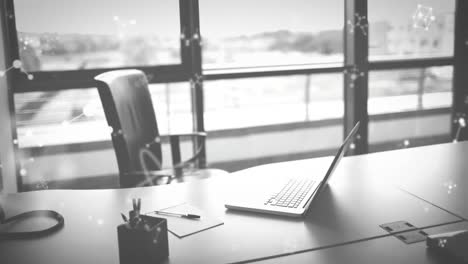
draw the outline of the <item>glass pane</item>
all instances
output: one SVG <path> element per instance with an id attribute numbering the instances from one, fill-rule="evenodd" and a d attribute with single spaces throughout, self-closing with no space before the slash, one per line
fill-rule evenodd
<path id="1" fill-rule="evenodd" d="M 50 145 L 58 145 L 74 143 L 80 143 L 110 140 L 110 130 L 107 125 L 99 95 L 96 89 L 87 89 L 68 90 L 52 92 L 35 92 L 15 94 L 16 119 L 17 125 L 19 147 L 40 147 Z M 176 83 L 172 84 L 150 84 L 150 90 L 161 135 L 171 132 L 185 132 L 192 131 L 192 123 L 190 97 L 190 86 L 186 83 Z"/>
<path id="2" fill-rule="evenodd" d="M 404 148 L 451 141 L 450 136 L 451 123 L 452 87 L 452 66 L 411 69 L 371 72 L 369 76 L 369 95 L 368 108 L 370 116 L 369 133 L 370 150 L 374 151 Z M 405 113 L 406 111 L 425 110 L 430 110 L 434 111 L 424 111 Z"/>
<path id="3" fill-rule="evenodd" d="M 428 109 L 452 107 L 452 80 L 453 66 L 446 66 L 444 67 L 435 67 L 419 69 L 390 70 L 386 71 L 374 71 L 369 73 L 369 92 L 368 111 L 370 115 Z"/>
<path id="4" fill-rule="evenodd" d="M 204 90 L 205 98 L 205 126 L 207 130 L 214 130 L 261 126 L 266 125 L 329 119 L 336 118 L 342 118 L 343 114 L 342 74 L 325 74 L 321 75 L 299 75 L 284 77 L 271 77 L 210 81 L 205 82 Z"/>
<path id="5" fill-rule="evenodd" d="M 319 1 L 295 0 L 285 2 L 280 0 L 259 0 L 254 2 L 246 0 L 228 1 L 200 0 L 200 14 L 201 32 L 203 39 L 203 69 L 254 66 L 262 66 L 333 62 L 343 62 L 342 42 L 344 13 L 344 0 Z"/>
<path id="6" fill-rule="evenodd" d="M 166 0 L 138 0 L 130 2 L 123 0 L 106 0 L 94 1 L 90 0 L 76 1 L 48 0 L 35 1 L 23 0 L 14 0 L 21 61 L 24 71 L 78 70 L 83 69 L 174 64 L 180 63 L 180 29 L 178 1 Z"/>
<path id="7" fill-rule="evenodd" d="M 369 53 L 371 59 L 407 59 L 413 57 L 428 57 L 449 56 L 453 56 L 454 34 L 454 20 L 455 0 L 448 0 L 444 1 L 436 0 L 399 0 L 395 1 L 379 0 L 368 1 L 369 23 Z"/>
<path id="8" fill-rule="evenodd" d="M 333 74 L 301 75 L 210 81 L 204 82 L 205 100 L 205 126 L 208 131 L 207 148 L 207 154 L 209 161 L 212 166 L 230 171 L 234 171 L 262 164 L 289 160 L 309 158 L 325 155 L 332 155 L 343 139 L 343 81 L 341 73 Z"/>
<path id="9" fill-rule="evenodd" d="M 426 114 L 421 113 L 413 115 L 397 115 L 391 118 L 385 118 L 377 116 L 371 118 L 369 125 L 369 136 L 370 152 L 414 147 L 433 144 L 443 143 L 452 141 L 451 134 L 451 114 L 450 110 L 442 110 L 437 112 Z"/>

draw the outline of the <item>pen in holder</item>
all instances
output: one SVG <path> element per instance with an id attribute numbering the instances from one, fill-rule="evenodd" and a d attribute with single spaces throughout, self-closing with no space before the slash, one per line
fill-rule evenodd
<path id="1" fill-rule="evenodd" d="M 141 202 L 139 198 L 137 204 L 134 199 L 134 210 L 129 212 L 130 218 L 128 220 L 126 216 L 122 214 L 125 223 L 117 226 L 119 250 L 120 264 L 140 263 L 143 264 L 149 263 L 153 264 L 162 262 L 169 256 L 167 222 L 165 218 L 149 217 L 151 216 L 140 215 Z"/>

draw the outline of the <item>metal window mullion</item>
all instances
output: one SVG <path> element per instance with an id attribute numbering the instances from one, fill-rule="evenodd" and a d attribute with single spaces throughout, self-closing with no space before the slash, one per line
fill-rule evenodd
<path id="1" fill-rule="evenodd" d="M 452 133 L 452 138 L 456 138 L 459 131 L 458 140 L 468 140 L 468 128 L 463 128 L 463 124 L 458 122 L 461 117 L 465 119 L 468 115 L 468 76 L 467 72 L 468 68 L 468 9 L 468 1 L 464 0 L 457 0 L 455 12 L 454 47 L 453 88 Z"/>
<path id="2" fill-rule="evenodd" d="M 370 61 L 369 64 L 369 70 L 391 70 L 396 69 L 419 68 L 423 68 L 439 66 L 448 66 L 453 64 L 453 57 L 435 57 L 433 58 L 420 58 L 400 60 L 400 59 L 396 60 L 392 60 Z"/>
<path id="3" fill-rule="evenodd" d="M 3 21 L 1 34 L 2 33 L 5 39 L 5 59 L 6 65 L 12 65 L 14 60 L 18 60 L 19 58 L 18 40 L 17 36 L 14 6 L 13 0 L 7 0 L 1 3 L 3 11 L 1 11 L 0 17 Z M 8 95 L 11 126 L 11 133 L 13 140 L 13 147 L 16 176 L 16 181 L 17 189 L 19 192 L 23 191 L 23 182 L 20 173 L 21 167 L 20 160 L 20 156 L 16 123 L 15 109 L 14 96 L 15 84 L 14 80 L 19 73 L 18 71 L 9 71 L 6 75 L 7 81 L 6 79 L 7 85 Z"/>
<path id="4" fill-rule="evenodd" d="M 194 131 L 205 132 L 204 123 L 204 101 L 203 90 L 202 67 L 201 42 L 199 15 L 199 5 L 198 0 L 179 0 L 181 11 L 182 31 L 181 42 L 185 51 L 184 64 L 187 68 L 191 89 L 192 110 L 193 126 Z M 196 165 L 200 168 L 206 168 L 206 141 L 204 137 L 200 137 L 195 140 L 193 146 L 194 151 L 197 151 L 201 146 L 205 146 L 202 150 Z"/>
<path id="5" fill-rule="evenodd" d="M 369 69 L 368 54 L 368 43 L 367 0 L 344 0 L 345 4 L 345 14 L 344 47 L 345 54 L 344 93 L 345 112 L 344 117 L 344 134 L 347 135 L 358 121 L 362 122 L 355 144 L 355 148 L 352 154 L 363 154 L 368 152 L 368 126 L 369 120 L 367 108 L 368 92 L 368 73 Z M 364 27 L 359 27 L 359 25 L 364 25 Z"/>
<path id="6" fill-rule="evenodd" d="M 59 71 L 51 71 L 33 72 L 34 78 L 33 82 L 29 80 L 23 75 L 14 75 L 15 79 L 13 81 L 15 85 L 15 93 L 21 93 L 35 91 L 53 91 L 86 88 L 90 88 L 95 86 L 94 77 L 97 75 L 107 71 L 122 69 L 138 69 L 149 75 L 154 75 L 148 82 L 154 83 L 182 82 L 188 79 L 187 75 L 181 65 L 166 65 L 164 66 L 132 67 L 112 68 L 95 69 Z"/>

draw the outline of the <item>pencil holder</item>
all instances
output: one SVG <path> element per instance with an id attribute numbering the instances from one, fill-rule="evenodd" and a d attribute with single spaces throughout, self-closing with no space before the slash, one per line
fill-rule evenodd
<path id="1" fill-rule="evenodd" d="M 143 221 L 136 226 L 132 226 L 128 223 L 117 226 L 120 264 L 132 264 L 130 263 L 152 264 L 159 263 L 165 260 L 169 256 L 168 239 L 167 219 L 145 216 L 140 216 Z"/>

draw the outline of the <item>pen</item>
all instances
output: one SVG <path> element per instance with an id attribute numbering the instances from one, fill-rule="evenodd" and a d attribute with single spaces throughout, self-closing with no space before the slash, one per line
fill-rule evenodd
<path id="1" fill-rule="evenodd" d="M 126 216 L 122 213 L 121 212 L 122 219 L 123 217 L 124 222 L 128 222 L 128 220 Z"/>
<path id="2" fill-rule="evenodd" d="M 190 214 L 184 214 L 174 213 L 162 211 L 153 211 L 153 213 L 163 215 L 176 216 L 189 219 L 200 219 L 201 217 L 200 215 Z"/>

